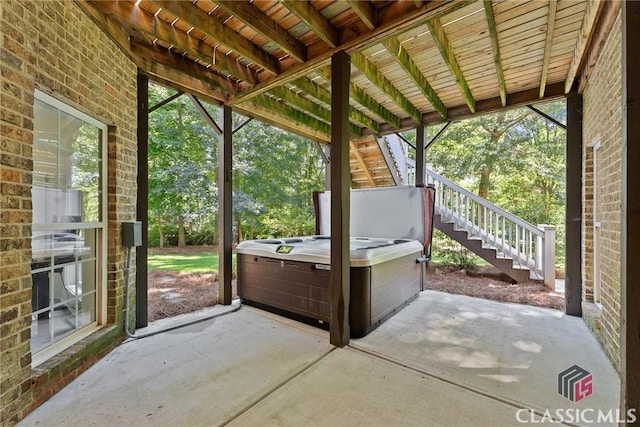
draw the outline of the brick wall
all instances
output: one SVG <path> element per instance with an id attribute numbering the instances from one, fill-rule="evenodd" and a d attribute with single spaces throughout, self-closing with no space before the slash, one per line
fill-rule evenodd
<path id="1" fill-rule="evenodd" d="M 93 363 L 122 338 L 123 273 L 125 254 L 120 245 L 120 221 L 135 219 L 136 181 L 136 67 L 72 1 L 0 1 L 0 325 L 0 425 L 11 425 Z M 33 371 L 31 365 L 30 340 L 31 310 L 31 202 L 34 88 L 51 94 L 62 101 L 109 125 L 108 158 L 108 322 L 115 325 L 89 337 Z"/>
<path id="2" fill-rule="evenodd" d="M 620 266 L 621 188 L 622 105 L 621 90 L 621 16 L 619 14 L 584 92 L 583 139 L 584 185 L 583 200 L 584 204 L 583 223 L 583 294 L 584 316 L 615 368 L 620 371 Z M 593 265 L 594 256 L 593 213 L 594 203 L 597 207 L 598 219 L 601 223 L 601 242 L 599 246 L 601 273 L 601 308 L 594 305 L 593 289 L 594 285 Z M 593 150 L 589 145 L 599 141 L 600 145 L 597 164 L 597 180 L 594 174 Z M 594 200 L 594 186 L 597 181 L 597 200 Z"/>

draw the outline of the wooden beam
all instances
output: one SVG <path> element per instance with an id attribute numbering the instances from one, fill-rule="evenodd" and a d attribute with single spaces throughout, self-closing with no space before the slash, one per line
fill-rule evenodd
<path id="1" fill-rule="evenodd" d="M 565 314 L 577 316 L 582 316 L 582 251 L 581 247 L 582 219 L 582 187 L 583 125 L 583 104 L 581 95 L 572 95 L 567 98 L 566 164 L 565 233 Z"/>
<path id="2" fill-rule="evenodd" d="M 369 0 L 348 0 L 349 5 L 357 14 L 360 18 L 370 30 L 373 30 L 377 25 L 376 13 L 375 9 L 372 5 Z"/>
<path id="3" fill-rule="evenodd" d="M 442 118 L 446 118 L 447 112 L 446 107 L 435 91 L 429 83 L 423 73 L 414 62 L 405 49 L 401 45 L 397 38 L 391 37 L 383 44 L 396 61 L 405 71 L 411 78 L 433 106 L 440 114 Z"/>
<path id="4" fill-rule="evenodd" d="M 181 91 L 177 91 L 176 93 L 169 97 L 159 102 L 153 106 L 148 108 L 148 113 L 150 113 L 154 111 L 171 102 L 184 94 L 185 93 Z"/>
<path id="5" fill-rule="evenodd" d="M 425 186 L 425 156 L 426 134 L 426 125 L 419 125 L 416 129 L 416 145 L 415 182 L 415 186 Z"/>
<path id="6" fill-rule="evenodd" d="M 352 61 L 355 66 L 362 71 L 365 76 L 377 87 L 386 94 L 412 118 L 417 122 L 420 123 L 422 119 L 420 111 L 385 77 L 373 64 L 366 59 L 362 53 L 354 53 L 352 56 Z"/>
<path id="7" fill-rule="evenodd" d="M 326 104 L 330 105 L 331 101 L 331 96 L 330 92 L 307 78 L 303 77 L 293 82 L 293 84 L 309 95 Z M 355 108 L 349 107 L 349 116 L 352 121 L 359 123 L 376 132 L 380 129 L 378 123 Z"/>
<path id="8" fill-rule="evenodd" d="M 192 94 L 188 94 L 188 96 L 198 111 L 199 111 L 203 118 L 211 127 L 218 136 L 222 136 L 224 132 L 222 128 L 217 124 L 213 118 L 205 108 L 197 97 Z"/>
<path id="9" fill-rule="evenodd" d="M 534 88 L 507 95 L 507 103 L 506 107 L 502 107 L 502 102 L 499 96 L 484 100 L 477 101 L 475 114 L 470 112 L 466 104 L 450 107 L 447 110 L 447 121 L 457 121 L 481 115 L 493 113 L 501 110 L 521 107 L 540 101 L 539 96 L 539 88 Z M 401 131 L 411 130 L 415 128 L 415 121 L 412 119 L 402 119 L 399 128 L 395 128 L 389 125 L 381 124 L 380 129 L 380 135 L 384 135 Z M 545 100 L 555 100 L 565 98 L 564 89 L 564 82 L 547 85 L 545 93 Z M 423 113 L 423 123 L 429 125 L 442 123 L 445 122 L 437 112 Z M 363 135 L 370 135 L 371 133 L 365 130 Z"/>
<path id="10" fill-rule="evenodd" d="M 349 101 L 349 80 L 350 72 L 349 55 L 344 52 L 339 52 L 333 55 L 331 65 L 331 89 L 332 97 L 331 108 L 332 116 L 330 156 L 331 160 L 331 213 L 330 276 L 330 343 L 335 346 L 343 347 L 349 343 L 350 335 L 349 309 L 350 305 L 350 182 L 348 117 Z"/>
<path id="11" fill-rule="evenodd" d="M 258 33 L 267 39 L 273 42 L 295 59 L 300 62 L 306 61 L 307 57 L 307 50 L 306 46 L 280 26 L 277 22 L 273 21 L 270 17 L 257 7 L 250 3 L 236 0 L 230 1 L 225 1 L 217 0 L 216 4 L 241 21 Z"/>
<path id="12" fill-rule="evenodd" d="M 186 2 L 177 0 L 154 0 L 153 3 L 174 15 L 176 18 L 195 27 L 200 31 L 215 40 L 224 45 L 268 71 L 275 74 L 280 74 L 280 67 L 277 59 L 272 56 L 232 29 L 213 18 L 200 8 L 190 2 Z"/>
<path id="13" fill-rule="evenodd" d="M 424 24 L 425 20 L 452 12 L 475 2 L 477 0 L 453 0 L 439 2 L 433 1 L 427 2 L 417 8 L 409 2 L 403 1 L 390 3 L 379 10 L 377 14 L 378 20 L 378 27 L 368 32 L 363 24 L 362 30 L 358 28 L 354 29 L 345 28 L 341 36 L 341 43 L 338 49 L 351 54 L 381 42 L 386 38 Z M 321 42 L 308 47 L 309 59 L 303 64 L 294 64 L 279 76 L 265 79 L 253 89 L 244 90 L 228 102 L 233 105 L 246 101 L 252 97 L 266 92 L 277 86 L 283 85 L 306 75 L 311 72 L 329 65 L 331 56 L 338 50 L 337 48 L 328 48 Z M 312 49 L 317 45 L 324 45 L 317 51 Z M 307 3 L 293 1 L 291 3 Z"/>
<path id="14" fill-rule="evenodd" d="M 141 227 L 142 245 L 135 248 L 136 258 L 136 301 L 135 305 L 136 315 L 136 328 L 148 327 L 148 227 L 149 211 L 148 207 L 149 183 L 149 158 L 148 154 L 149 146 L 149 136 L 148 77 L 139 73 L 137 77 L 137 99 L 138 103 L 137 120 L 137 149 L 136 153 L 137 163 L 136 219 L 146 226 Z"/>
<path id="15" fill-rule="evenodd" d="M 220 109 L 220 122 L 222 133 L 219 138 L 218 149 L 218 189 L 219 207 L 218 211 L 219 263 L 218 273 L 219 289 L 218 302 L 224 305 L 230 305 L 232 301 L 232 261 L 233 229 L 232 192 L 233 185 L 232 178 L 232 137 L 233 133 L 232 114 L 232 108 L 223 105 Z"/>
<path id="16" fill-rule="evenodd" d="M 579 79 L 578 93 L 583 93 L 591 75 L 597 64 L 601 53 L 612 30 L 621 7 L 622 2 L 616 1 L 605 1 L 600 15 L 597 22 L 594 26 L 593 34 L 590 41 L 584 66 L 580 74 Z"/>
<path id="17" fill-rule="evenodd" d="M 326 43 L 332 48 L 335 48 L 339 43 L 339 35 L 336 29 L 313 5 L 310 1 L 289 0 L 285 0 L 281 3 L 302 21 Z"/>
<path id="18" fill-rule="evenodd" d="M 330 139 L 329 135 L 321 133 L 315 130 L 289 120 L 283 121 L 282 117 L 276 115 L 271 111 L 253 102 L 253 100 L 241 105 L 234 106 L 234 111 L 247 117 L 250 117 L 283 130 L 323 144 L 328 144 Z"/>
<path id="19" fill-rule="evenodd" d="M 435 43 L 439 50 L 445 62 L 449 68 L 457 83 L 471 112 L 475 112 L 475 102 L 462 71 L 458 63 L 449 40 L 439 19 L 435 18 L 426 22 L 427 26 Z"/>
<path id="20" fill-rule="evenodd" d="M 484 0 L 484 8 L 488 26 L 490 38 L 492 43 L 492 51 L 498 79 L 500 91 L 500 96 L 503 106 L 506 106 L 506 86 L 501 57 L 500 52 L 499 42 L 493 6 L 493 0 Z M 557 0 L 549 0 L 554 2 Z"/>
<path id="21" fill-rule="evenodd" d="M 273 112 L 285 118 L 295 121 L 322 133 L 326 135 L 330 135 L 330 125 L 307 114 L 299 110 L 291 108 L 273 99 L 266 95 L 261 95 L 252 99 L 252 102 L 272 111 Z"/>
<path id="22" fill-rule="evenodd" d="M 583 55 L 591 35 L 594 24 L 595 23 L 603 5 L 604 1 L 598 0 L 587 0 L 586 7 L 581 28 L 581 33 L 576 43 L 573 55 L 565 81 L 565 94 L 568 94 L 573 86 L 575 78 L 580 70 L 580 67 L 583 61 Z"/>
<path id="23" fill-rule="evenodd" d="M 142 73 L 153 79 L 162 82 L 172 82 L 168 85 L 175 89 L 204 96 L 204 98 L 215 104 L 219 104 L 227 100 L 227 94 L 222 92 L 219 88 L 208 81 L 186 74 L 174 68 L 156 61 L 150 58 L 135 56 L 134 60 Z"/>
<path id="24" fill-rule="evenodd" d="M 390 111 L 380 104 L 363 90 L 351 82 L 349 86 L 350 92 L 350 97 L 355 101 L 365 107 L 365 108 L 393 126 L 399 127 L 400 119 Z M 319 69 L 315 71 L 326 80 L 330 82 L 330 68 L 328 67 Z M 375 122 L 376 128 L 380 128 L 377 122 Z M 364 123 L 362 124 L 373 130 L 372 128 Z M 375 129 L 374 132 L 378 132 Z"/>
<path id="25" fill-rule="evenodd" d="M 360 153 L 358 148 L 354 142 L 350 140 L 350 147 L 353 152 L 357 162 L 362 169 L 367 179 L 370 183 L 372 187 L 376 187 L 375 182 L 361 154 Z"/>
<path id="26" fill-rule="evenodd" d="M 544 94 L 546 87 L 548 72 L 548 68 L 552 51 L 552 46 L 555 23 L 557 4 L 557 0 L 549 0 L 548 10 L 547 29 L 545 42 L 544 55 L 541 76 L 539 97 L 544 99 Z M 492 0 L 484 0 L 489 2 Z"/>
<path id="27" fill-rule="evenodd" d="M 169 67 L 179 72 L 195 78 L 221 89 L 226 92 L 237 93 L 237 87 L 235 83 L 212 72 L 205 67 L 197 64 L 193 61 L 180 55 L 158 46 L 149 45 L 139 40 L 132 38 L 130 41 L 130 49 L 132 53 Z"/>
<path id="28" fill-rule="evenodd" d="M 620 397 L 622 417 L 635 409 L 636 417 L 640 406 L 640 336 L 640 267 L 637 256 L 640 250 L 640 174 L 634 171 L 636 165 L 640 164 L 640 148 L 638 142 L 640 138 L 640 82 L 638 78 L 640 74 L 640 54 L 638 47 L 640 40 L 640 2 L 628 1 L 622 3 L 622 112 L 622 182 L 621 224 L 620 289 L 620 313 L 621 389 Z"/>
<path id="29" fill-rule="evenodd" d="M 172 45 L 205 63 L 210 64 L 215 68 L 229 74 L 246 83 L 245 89 L 256 84 L 256 76 L 250 69 L 237 61 L 231 59 L 226 55 L 200 40 L 190 36 L 164 21 L 157 19 L 152 15 L 137 7 L 133 2 L 117 1 L 94 1 L 90 2 L 82 1 L 78 3 L 86 10 L 87 5 L 99 12 L 112 16 L 129 27 L 138 30 L 162 41 L 168 45 Z"/>
<path id="30" fill-rule="evenodd" d="M 320 119 L 329 124 L 331 123 L 331 111 L 304 97 L 290 90 L 282 87 L 272 89 L 271 93 L 285 101 L 286 103 L 294 106 L 306 113 L 308 113 Z M 350 131 L 352 135 L 359 136 L 363 133 L 360 128 L 352 123 L 349 123 Z"/>

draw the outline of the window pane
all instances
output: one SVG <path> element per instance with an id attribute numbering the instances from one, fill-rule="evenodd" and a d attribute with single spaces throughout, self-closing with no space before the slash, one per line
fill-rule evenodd
<path id="1" fill-rule="evenodd" d="M 83 115 L 79 113 L 75 116 L 72 109 L 62 106 L 53 99 L 50 105 L 37 98 L 34 105 L 34 166 L 32 195 L 34 231 L 32 235 L 32 303 L 31 350 L 35 353 L 45 350 L 56 342 L 97 321 L 98 262 L 105 262 L 98 259 L 99 235 L 97 228 L 83 228 L 101 221 L 101 196 L 104 185 L 102 173 L 102 139 L 106 130 L 80 119 Z"/>

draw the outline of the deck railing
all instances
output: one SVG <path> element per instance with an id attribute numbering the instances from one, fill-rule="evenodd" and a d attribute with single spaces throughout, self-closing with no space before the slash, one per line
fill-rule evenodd
<path id="1" fill-rule="evenodd" d="M 466 230 L 471 238 L 480 238 L 485 246 L 496 248 L 499 256 L 513 258 L 515 267 L 519 266 L 528 268 L 532 273 L 532 278 L 543 279 L 547 285 L 553 288 L 555 284 L 555 227 L 542 224 L 538 226 L 533 225 L 523 220 L 459 186 L 427 168 L 426 173 L 426 181 L 436 187 L 435 212 L 441 215 L 442 221 L 452 221 L 457 229 Z"/>

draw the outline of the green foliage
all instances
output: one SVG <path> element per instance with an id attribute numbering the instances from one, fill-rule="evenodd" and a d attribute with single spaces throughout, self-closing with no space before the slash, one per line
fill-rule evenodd
<path id="1" fill-rule="evenodd" d="M 218 254 L 211 252 L 200 252 L 202 253 L 178 254 L 150 254 L 148 258 L 148 269 L 153 270 L 179 272 L 192 273 L 210 273 L 217 272 L 218 268 Z"/>
<path id="2" fill-rule="evenodd" d="M 150 114 L 149 167 L 149 245 L 160 245 L 160 228 L 163 234 L 165 246 L 177 245 L 180 223 L 184 224 L 185 244 L 216 244 L 216 217 L 218 206 L 217 167 L 218 138 L 187 97 L 182 96 Z M 233 199 L 234 229 L 239 239 L 314 233 L 313 191 L 322 189 L 324 185 L 324 167 L 312 142 L 303 138 L 256 121 L 251 121 L 233 136 Z M 174 93 L 169 89 L 151 85 L 149 105 L 154 105 Z M 234 114 L 233 120 L 235 129 L 247 119 Z M 217 107 L 204 104 L 213 118 L 218 118 Z"/>

